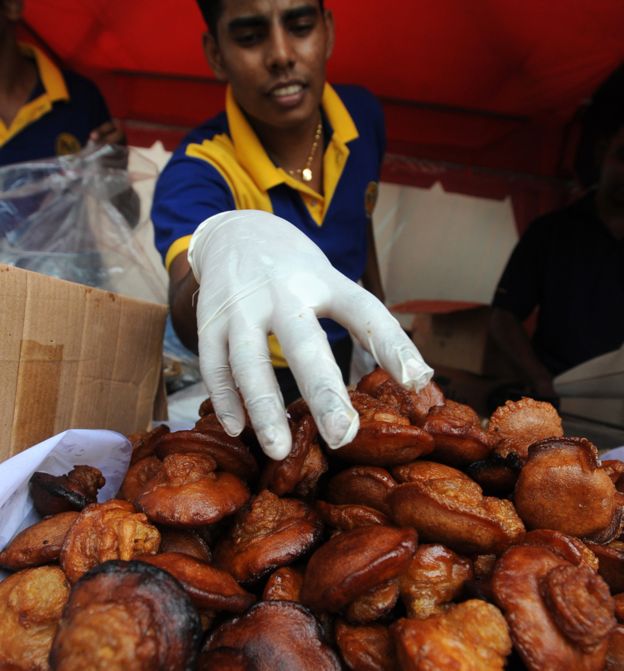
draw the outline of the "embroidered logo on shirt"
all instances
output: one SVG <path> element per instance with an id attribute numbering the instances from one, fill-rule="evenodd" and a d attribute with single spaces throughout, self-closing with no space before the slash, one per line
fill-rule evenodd
<path id="1" fill-rule="evenodd" d="M 58 135 L 55 142 L 55 151 L 57 156 L 72 154 L 80 151 L 81 145 L 78 139 L 70 133 L 64 132 Z"/>
<path id="2" fill-rule="evenodd" d="M 370 181 L 367 186 L 365 193 L 365 200 L 364 204 L 367 217 L 371 218 L 377 201 L 378 193 L 378 183 L 374 181 Z"/>

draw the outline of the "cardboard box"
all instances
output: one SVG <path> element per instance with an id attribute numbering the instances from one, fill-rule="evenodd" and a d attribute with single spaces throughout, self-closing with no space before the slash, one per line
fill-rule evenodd
<path id="1" fill-rule="evenodd" d="M 147 429 L 153 417 L 154 403 L 161 378 L 163 335 L 167 310 L 165 306 L 132 299 L 108 292 L 0 264 L 0 302 L 4 308 L 0 329 L 0 461 L 67 428 L 111 429 L 124 433 Z"/>
<path id="2" fill-rule="evenodd" d="M 467 371 L 476 374 L 496 375 L 502 377 L 508 376 L 510 372 L 496 352 L 488 337 L 488 330 L 490 307 L 481 303 L 458 301 L 415 300 L 402 303 L 389 308 L 396 314 L 412 314 L 411 332 L 413 340 L 426 361 L 434 368 L 441 366 Z"/>

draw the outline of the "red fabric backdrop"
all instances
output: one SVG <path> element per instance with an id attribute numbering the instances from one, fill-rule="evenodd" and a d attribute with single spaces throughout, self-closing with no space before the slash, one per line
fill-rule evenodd
<path id="1" fill-rule="evenodd" d="M 576 138 L 578 113 L 596 86 L 624 59 L 624 1 L 618 0 L 401 0 L 325 0 L 335 19 L 338 40 L 329 68 L 330 81 L 364 84 L 381 98 L 386 113 L 388 148 L 384 179 L 423 186 L 439 178 L 446 189 L 496 197 L 513 194 L 521 229 L 526 218 L 560 200 L 571 176 L 571 164 Z M 124 121 L 130 142 L 147 145 L 159 138 L 171 149 L 186 130 L 222 108 L 223 90 L 207 67 L 201 47 L 203 22 L 194 0 L 26 0 L 24 29 L 47 46 L 63 63 L 96 79 L 106 97 L 113 113 Z"/>

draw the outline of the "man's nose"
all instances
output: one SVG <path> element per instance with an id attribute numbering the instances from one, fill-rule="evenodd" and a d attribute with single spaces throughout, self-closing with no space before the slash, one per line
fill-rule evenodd
<path id="1" fill-rule="evenodd" d="M 267 65 L 270 70 L 276 69 L 281 70 L 291 68 L 295 62 L 295 52 L 292 44 L 291 37 L 286 29 L 281 26 L 277 26 L 271 31 L 271 35 L 268 42 L 267 59 Z"/>

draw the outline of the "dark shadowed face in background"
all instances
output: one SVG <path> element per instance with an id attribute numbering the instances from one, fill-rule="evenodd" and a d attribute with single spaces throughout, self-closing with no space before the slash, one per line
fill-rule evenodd
<path id="1" fill-rule="evenodd" d="M 6 38 L 10 24 L 17 22 L 22 14 L 23 4 L 22 0 L 0 0 L 0 44 L 2 44 Z"/>
<path id="2" fill-rule="evenodd" d="M 333 19 L 329 12 L 322 13 L 317 0 L 223 0 L 223 11 L 218 21 L 216 42 L 210 35 L 205 35 L 205 52 L 212 69 L 220 80 L 229 82 L 236 100 L 250 118 L 262 125 L 277 128 L 295 128 L 317 117 L 326 75 L 326 63 L 331 53 L 334 39 Z"/>
<path id="3" fill-rule="evenodd" d="M 613 231 L 615 226 L 618 232 L 618 237 L 624 237 L 624 127 L 621 127 L 616 135 L 612 137 L 605 151 L 601 166 L 600 180 L 598 186 L 598 201 L 602 217 L 608 222 Z"/>

